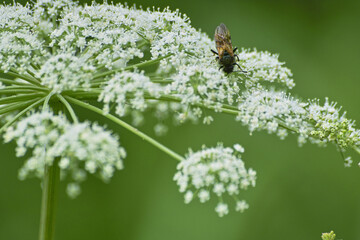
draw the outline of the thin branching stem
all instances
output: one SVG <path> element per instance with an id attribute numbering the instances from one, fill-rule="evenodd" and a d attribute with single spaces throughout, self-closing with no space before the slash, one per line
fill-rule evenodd
<path id="1" fill-rule="evenodd" d="M 104 113 L 102 109 L 96 107 L 84 102 L 68 96 L 64 97 L 70 102 L 79 106 L 87 109 L 102 115 L 112 121 L 123 127 L 141 138 L 169 155 L 179 161 L 185 160 L 182 156 L 178 154 L 173 151 L 149 136 L 142 132 L 125 122 L 114 116 L 113 115 Z"/>
<path id="2" fill-rule="evenodd" d="M 49 91 L 48 89 L 44 87 L 40 87 L 31 85 L 20 85 L 18 86 L 8 86 L 2 89 L 0 89 L 0 91 L 5 90 L 31 90 L 47 92 Z"/>
<path id="3" fill-rule="evenodd" d="M 15 85 L 28 86 L 32 86 L 31 84 L 23 82 L 15 81 L 15 79 L 0 78 L 0 82 L 2 82 L 6 84 Z"/>
<path id="4" fill-rule="evenodd" d="M 25 88 L 17 89 L 9 89 L 6 87 L 7 88 L 0 89 L 0 95 L 8 95 L 21 94 L 25 94 L 30 93 L 28 94 L 34 93 L 38 93 L 38 91 L 30 89 Z"/>
<path id="5" fill-rule="evenodd" d="M 29 75 L 18 74 L 18 73 L 12 71 L 8 71 L 10 72 L 5 73 L 16 78 L 19 78 L 24 80 L 34 85 L 41 86 L 40 81 L 35 78 Z"/>
<path id="6" fill-rule="evenodd" d="M 19 101 L 29 100 L 43 96 L 45 95 L 42 93 L 32 93 L 30 94 L 20 94 L 12 96 L 6 97 L 2 97 L 0 100 L 0 105 L 12 103 L 21 102 Z"/>
<path id="7" fill-rule="evenodd" d="M 15 110 L 18 110 L 28 106 L 39 100 L 39 98 L 38 98 L 28 101 L 17 103 L 9 104 L 5 106 L 0 108 L 0 114 L 3 114 L 11 112 Z"/>
<path id="8" fill-rule="evenodd" d="M 22 116 L 32 109 L 36 107 L 38 105 L 42 103 L 40 102 L 43 102 L 45 98 L 42 98 L 27 107 L 17 114 L 9 121 L 3 126 L 0 129 L 0 133 L 6 129 L 6 128 L 10 126 L 17 120 Z"/>
<path id="9" fill-rule="evenodd" d="M 42 110 L 44 111 L 49 108 L 49 102 L 51 98 L 55 93 L 54 92 L 50 92 L 46 97 L 44 101 Z"/>
<path id="10" fill-rule="evenodd" d="M 78 123 L 78 119 L 73 109 L 69 103 L 61 94 L 58 94 L 56 95 L 59 100 L 64 104 L 70 115 L 74 122 L 74 123 Z"/>
<path id="11" fill-rule="evenodd" d="M 79 97 L 90 98 L 97 98 L 101 91 L 100 89 L 97 90 L 93 90 L 81 92 L 73 92 L 73 93 L 67 90 L 66 95 Z M 144 97 L 147 99 L 163 101 L 177 102 L 181 102 L 180 98 L 168 95 L 164 95 L 158 98 L 151 96 L 148 95 Z M 221 112 L 232 115 L 237 115 L 239 114 L 239 110 L 235 107 L 230 105 L 224 104 L 223 104 L 221 108 L 217 109 Z M 298 133 L 298 130 L 294 128 L 288 127 L 281 119 L 277 119 L 277 121 L 280 127 L 288 130 L 295 133 Z M 199 106 L 197 107 L 205 108 L 211 110 L 215 110 L 216 107 L 214 106 L 209 105 L 201 103 L 194 104 L 194 106 Z M 128 97 L 131 98 L 130 94 Z"/>
<path id="12" fill-rule="evenodd" d="M 113 74 L 117 72 L 131 70 L 133 69 L 142 67 L 154 64 L 159 62 L 162 60 L 167 58 L 171 56 L 173 54 L 168 54 L 168 55 L 155 59 L 142 62 L 125 67 L 126 68 L 112 70 L 101 73 L 94 76 L 93 79 L 96 79 L 108 76 L 109 75 Z"/>

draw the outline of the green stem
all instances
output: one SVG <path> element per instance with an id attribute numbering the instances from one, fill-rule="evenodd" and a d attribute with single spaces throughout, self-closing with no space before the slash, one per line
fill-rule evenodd
<path id="1" fill-rule="evenodd" d="M 67 96 L 79 98 L 88 98 L 92 100 L 94 100 L 98 99 L 98 97 L 100 93 L 92 92 L 77 92 L 79 93 L 75 92 L 63 92 L 63 96 Z"/>
<path id="2" fill-rule="evenodd" d="M 15 72 L 10 72 L 10 71 L 5 74 L 7 74 L 16 78 L 19 78 L 24 80 L 32 84 L 39 86 L 41 86 L 40 82 L 36 79 L 30 76 L 19 74 Z"/>
<path id="3" fill-rule="evenodd" d="M 147 99 L 164 101 L 177 102 L 181 103 L 181 99 L 177 97 L 166 95 L 162 96 L 158 98 L 152 96 L 146 95 L 145 96 L 146 100 Z M 74 95 L 76 95 L 76 97 L 90 97 L 88 98 L 97 97 L 101 92 L 101 90 L 91 90 L 89 91 L 80 93 L 74 92 Z M 238 115 L 239 111 L 233 106 L 224 104 L 223 107 L 219 108 L 220 111 L 227 114 L 234 115 Z M 277 119 L 277 121 L 280 127 L 288 130 L 295 133 L 298 133 L 298 130 L 287 126 L 281 119 Z M 215 110 L 215 106 L 211 106 L 200 103 L 194 104 L 194 106 L 195 106 L 211 110 Z M 71 95 L 72 92 L 68 91 L 70 92 L 65 92 L 70 95 Z"/>
<path id="4" fill-rule="evenodd" d="M 30 64 L 33 68 L 37 70 L 41 68 L 33 63 L 30 63 Z"/>
<path id="5" fill-rule="evenodd" d="M 22 102 L 18 103 L 8 104 L 5 106 L 0 108 L 0 114 L 4 114 L 12 111 L 22 109 L 23 107 L 27 107 L 27 106 L 32 104 L 38 100 L 39 100 L 38 97 L 37 99 L 29 100 L 31 101 Z"/>
<path id="6" fill-rule="evenodd" d="M 19 94 L 23 93 L 25 94 L 30 93 L 34 93 L 38 92 L 30 89 L 23 88 L 19 89 L 8 89 L 8 87 L 5 88 L 1 89 L 0 90 L 0 95 L 8 95 Z"/>
<path id="7" fill-rule="evenodd" d="M 125 128 L 136 135 L 140 137 L 144 140 L 166 153 L 177 160 L 180 161 L 184 160 L 184 158 L 170 149 L 160 143 L 137 129 L 116 117 L 110 114 L 105 114 L 102 109 L 100 109 L 91 105 L 68 96 L 64 97 L 70 102 L 77 105 L 102 115 L 112 121 Z"/>
<path id="8" fill-rule="evenodd" d="M 42 111 L 44 111 L 48 109 L 49 107 L 49 102 L 51 98 L 55 93 L 54 92 L 50 92 L 46 97 L 44 101 Z"/>
<path id="9" fill-rule="evenodd" d="M 59 185 L 60 177 L 60 170 L 59 166 L 60 156 L 54 159 L 53 164 L 45 163 L 42 198 L 40 219 L 39 240 L 54 240 L 55 218 L 56 203 L 57 197 L 57 193 Z M 63 109 L 63 105 L 58 101 L 52 102 L 52 106 L 54 113 L 58 114 Z M 43 147 L 46 148 L 46 145 Z"/>
<path id="10" fill-rule="evenodd" d="M 141 67 L 154 64 L 155 63 L 157 63 L 164 59 L 165 59 L 171 56 L 173 54 L 168 54 L 168 55 L 160 57 L 156 59 L 146 61 L 135 64 L 124 68 L 123 70 L 130 70 L 132 69 Z"/>
<path id="11" fill-rule="evenodd" d="M 70 114 L 71 118 L 73 119 L 74 123 L 78 123 L 78 119 L 73 109 L 69 103 L 62 95 L 58 94 L 57 95 L 58 99 L 62 102 L 67 109 Z"/>
<path id="12" fill-rule="evenodd" d="M 239 111 L 233 106 L 224 104 L 223 107 L 219 108 L 220 111 L 227 114 L 234 115 L 238 115 Z M 145 96 L 146 99 L 159 100 L 164 101 L 181 102 L 181 99 L 177 97 L 171 96 L 161 96 L 160 98 L 156 98 L 151 96 Z M 277 119 L 277 124 L 278 122 L 279 126 L 283 128 L 293 132 L 298 133 L 298 130 L 287 126 L 286 125 L 281 119 Z M 195 106 L 212 110 L 216 110 L 215 106 L 213 106 L 205 105 L 201 103 L 194 104 L 194 106 Z"/>
<path id="13" fill-rule="evenodd" d="M 0 90 L 31 90 L 47 92 L 50 90 L 48 89 L 43 87 L 39 87 L 31 85 L 20 85 L 22 86 L 18 85 L 20 86 L 8 86 Z"/>
<path id="14" fill-rule="evenodd" d="M 161 78 L 151 78 L 150 81 L 154 83 L 166 84 L 170 84 L 174 82 L 174 80 Z"/>
<path id="15" fill-rule="evenodd" d="M 91 90 L 85 92 L 85 91 L 80 93 L 76 92 L 71 92 L 71 91 L 65 93 L 69 95 L 69 97 L 73 93 L 74 93 L 74 96 L 79 97 L 87 97 L 92 98 L 96 97 L 96 99 L 101 92 L 101 90 Z M 151 96 L 147 95 L 149 96 L 145 96 L 146 99 L 175 102 L 181 102 L 181 99 L 177 97 L 166 95 L 162 96 L 158 98 Z M 234 115 L 238 115 L 239 111 L 233 106 L 224 104 L 223 107 L 219 108 L 220 111 L 227 114 Z M 295 133 L 298 133 L 298 130 L 293 128 L 288 127 L 281 119 L 277 119 L 279 126 Z M 195 106 L 211 110 L 215 110 L 215 106 L 211 106 L 202 104 L 203 103 L 194 104 L 194 107 Z"/>
<path id="16" fill-rule="evenodd" d="M 85 94 L 100 94 L 102 91 L 102 89 L 98 88 L 93 88 L 89 90 L 90 89 L 78 88 L 75 89 L 71 90 L 66 90 L 61 93 L 66 95 L 70 93 L 70 94 L 74 94 L 76 97 L 78 93 Z"/>
<path id="17" fill-rule="evenodd" d="M 35 75 L 36 74 L 31 71 L 32 70 L 27 69 L 28 74 L 32 77 L 32 78 L 37 79 Z"/>
<path id="18" fill-rule="evenodd" d="M 31 86 L 31 85 L 27 83 L 21 82 L 16 81 L 13 79 L 0 78 L 0 82 L 6 83 L 7 84 L 16 85 L 20 85 L 24 86 L 23 85 L 27 86 Z"/>
<path id="19" fill-rule="evenodd" d="M 161 57 L 160 57 L 156 59 L 146 61 L 135 64 L 124 68 L 107 71 L 94 76 L 93 79 L 95 79 L 107 76 L 108 75 L 121 71 L 131 70 L 132 69 L 141 67 L 149 65 L 160 62 L 163 59 L 170 57 L 173 54 L 168 54 L 168 55 Z"/>
<path id="20" fill-rule="evenodd" d="M 354 146 L 351 147 L 354 149 L 359 155 L 360 153 L 360 149 L 358 147 Z"/>
<path id="21" fill-rule="evenodd" d="M 139 43 L 136 47 L 139 49 L 148 44 L 150 43 L 148 42 L 150 41 L 146 40 L 141 43 Z"/>
<path id="22" fill-rule="evenodd" d="M 51 166 L 46 164 L 45 167 L 43 186 L 42 202 L 40 220 L 39 240 L 54 240 L 55 216 L 55 212 L 56 200 L 58 188 L 60 177 L 60 169 L 58 165 L 60 159 L 56 158 Z"/>
<path id="23" fill-rule="evenodd" d="M 19 102 L 25 100 L 29 100 L 40 97 L 44 96 L 44 94 L 40 93 L 34 93 L 32 94 L 21 94 L 13 96 L 6 97 L 2 97 L 0 100 L 0 105 L 12 103 Z"/>
<path id="24" fill-rule="evenodd" d="M 73 95 L 77 97 L 85 97 L 91 98 L 89 99 L 96 97 L 96 99 L 101 92 L 101 90 L 97 90 L 93 89 L 92 90 L 81 92 L 82 93 L 69 91 L 63 92 L 67 95 L 71 96 Z M 181 102 L 181 98 L 168 95 L 164 95 L 158 98 L 149 95 L 145 95 L 145 99 L 146 99 L 175 102 Z M 223 107 L 219 108 L 220 111 L 227 114 L 234 115 L 238 115 L 239 111 L 236 107 L 230 105 L 224 104 L 223 103 Z M 288 127 L 282 120 L 278 118 L 277 121 L 280 127 L 288 130 L 295 133 L 298 133 L 298 130 L 294 128 Z M 206 105 L 202 103 L 198 103 L 193 105 L 195 106 L 212 110 L 216 110 L 215 106 L 212 106 Z"/>
<path id="25" fill-rule="evenodd" d="M 38 105 L 43 101 L 44 101 L 45 98 L 42 98 L 30 105 L 26 108 L 20 112 L 14 117 L 3 126 L 0 129 L 0 133 L 12 124 L 24 114 Z"/>

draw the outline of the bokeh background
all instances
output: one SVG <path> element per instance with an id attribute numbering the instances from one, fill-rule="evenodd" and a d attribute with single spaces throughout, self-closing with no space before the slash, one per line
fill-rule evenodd
<path id="1" fill-rule="evenodd" d="M 319 239 L 322 232 L 334 230 L 339 239 L 350 240 L 360 239 L 360 169 L 357 165 L 360 156 L 354 154 L 355 165 L 351 168 L 344 168 L 342 159 L 334 146 L 321 148 L 308 144 L 301 148 L 297 147 L 296 137 L 290 136 L 284 141 L 265 133 L 256 133 L 250 136 L 246 128 L 234 121 L 232 116 L 219 116 L 211 126 L 189 124 L 172 128 L 167 136 L 158 139 L 179 153 L 186 153 L 189 146 L 198 150 L 202 144 L 213 146 L 220 140 L 229 146 L 239 142 L 247 149 L 244 157 L 247 167 L 251 167 L 258 171 L 257 186 L 243 193 L 242 197 L 249 202 L 250 208 L 242 214 L 231 211 L 228 216 L 221 218 L 214 212 L 215 202 L 201 204 L 196 201 L 188 205 L 183 204 L 183 198 L 172 179 L 177 162 L 132 134 L 110 123 L 107 125 L 120 135 L 122 145 L 127 149 L 128 156 L 125 163 L 125 170 L 118 172 L 108 185 L 91 176 L 83 185 L 83 193 L 75 200 L 69 199 L 65 193 L 64 184 L 61 185 L 57 210 L 56 239 L 77 240 L 81 239 L 132 240 L 194 240 L 243 239 L 256 240 L 265 239 L 290 240 Z M 348 113 L 348 117 L 360 121 L 360 30 L 360 1 L 310 0 L 285 0 L 225 1 L 213 0 L 201 1 L 187 0 L 177 1 L 161 0 L 153 1 L 143 0 L 139 1 L 128 1 L 129 5 L 135 3 L 144 7 L 150 6 L 177 8 L 190 17 L 193 26 L 201 29 L 212 37 L 215 27 L 223 21 L 231 31 L 234 46 L 279 52 L 281 58 L 293 72 L 296 85 L 292 93 L 303 98 L 329 98 L 339 102 Z M 35 179 L 22 182 L 17 179 L 17 172 L 23 161 L 14 157 L 14 144 L 1 144 L 0 191 L 0 240 L 37 239 L 39 220 L 41 193 L 39 180 Z M 152 135 L 152 120 L 149 114 L 147 123 L 140 129 Z M 82 111 L 82 119 L 97 119 L 97 116 Z"/>

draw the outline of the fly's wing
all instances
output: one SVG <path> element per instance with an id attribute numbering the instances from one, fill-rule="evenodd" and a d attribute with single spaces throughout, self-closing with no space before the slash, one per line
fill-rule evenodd
<path id="1" fill-rule="evenodd" d="M 222 56 L 225 50 L 231 55 L 233 55 L 233 51 L 231 42 L 231 38 L 230 33 L 225 24 L 221 23 L 216 29 L 214 38 L 215 40 L 217 51 L 218 49 L 219 56 Z"/>

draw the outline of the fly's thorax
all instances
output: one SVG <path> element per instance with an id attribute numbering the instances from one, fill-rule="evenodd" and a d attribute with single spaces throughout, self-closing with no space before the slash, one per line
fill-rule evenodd
<path id="1" fill-rule="evenodd" d="M 222 57 L 220 59 L 220 63 L 225 66 L 230 65 L 234 65 L 232 64 L 236 61 L 235 60 L 234 56 L 230 55 L 227 51 L 224 51 L 224 53 Z"/>

